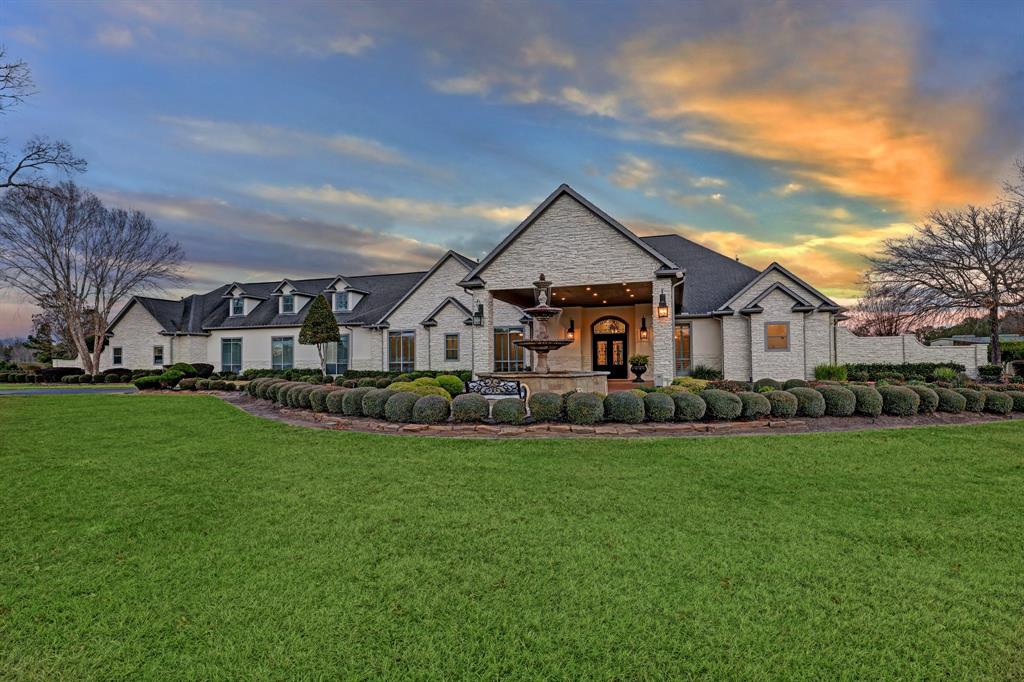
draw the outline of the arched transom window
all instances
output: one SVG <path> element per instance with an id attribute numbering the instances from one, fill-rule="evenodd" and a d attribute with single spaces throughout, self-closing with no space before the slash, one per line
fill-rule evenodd
<path id="1" fill-rule="evenodd" d="M 620 334 L 626 332 L 626 327 L 624 322 L 620 320 L 612 318 L 608 318 L 596 322 L 593 326 L 593 333 L 598 334 Z"/>

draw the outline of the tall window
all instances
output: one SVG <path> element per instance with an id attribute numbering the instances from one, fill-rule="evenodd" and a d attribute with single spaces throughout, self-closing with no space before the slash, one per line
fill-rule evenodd
<path id="1" fill-rule="evenodd" d="M 291 294 L 287 294 L 281 296 L 281 314 L 290 314 L 294 313 L 294 296 Z"/>
<path id="2" fill-rule="evenodd" d="M 348 292 L 336 292 L 333 297 L 334 303 L 334 311 L 339 312 L 344 312 L 349 310 L 348 303 Z"/>
<path id="3" fill-rule="evenodd" d="M 415 358 L 415 331 L 396 331 L 388 333 L 389 343 L 388 365 L 391 372 L 409 372 L 414 370 Z"/>
<path id="4" fill-rule="evenodd" d="M 675 365 L 674 370 L 675 375 L 680 376 L 689 374 L 691 369 L 691 328 L 689 324 L 675 326 L 674 337 L 674 361 Z"/>
<path id="5" fill-rule="evenodd" d="M 241 372 L 242 364 L 242 338 L 223 338 L 221 345 L 221 371 Z"/>
<path id="6" fill-rule="evenodd" d="M 239 297 L 231 298 L 231 307 L 230 316 L 240 316 L 244 315 L 244 299 Z"/>
<path id="7" fill-rule="evenodd" d="M 294 337 L 272 337 L 272 346 L 271 350 L 272 356 L 272 369 L 291 369 L 293 366 L 294 352 Z"/>
<path id="8" fill-rule="evenodd" d="M 328 374 L 334 375 L 341 374 L 348 370 L 349 366 L 349 340 L 350 338 L 348 334 L 341 334 L 339 342 L 328 344 L 325 351 L 326 359 L 326 370 Z"/>
<path id="9" fill-rule="evenodd" d="M 455 361 L 459 360 L 459 345 L 460 339 L 458 334 L 445 334 L 445 361 Z"/>
<path id="10" fill-rule="evenodd" d="M 157 345 L 153 347 L 153 364 L 158 366 L 164 364 L 164 351 L 162 345 Z"/>
<path id="11" fill-rule="evenodd" d="M 788 322 L 765 322 L 765 347 L 767 351 L 786 351 L 790 350 L 790 326 Z"/>
<path id="12" fill-rule="evenodd" d="M 122 365 L 123 361 L 123 349 L 120 347 L 113 347 L 112 350 L 112 365 Z"/>
<path id="13" fill-rule="evenodd" d="M 494 332 L 494 361 L 495 371 L 522 371 L 526 369 L 525 352 L 523 348 L 514 344 L 514 341 L 523 340 L 524 332 L 522 327 L 495 327 Z"/>

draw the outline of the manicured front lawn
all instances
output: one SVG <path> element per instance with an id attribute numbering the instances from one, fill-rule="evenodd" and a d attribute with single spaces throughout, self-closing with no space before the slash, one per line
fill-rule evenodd
<path id="1" fill-rule="evenodd" d="M 1024 673 L 1024 423 L 794 436 L 634 441 L 456 441 L 315 431 L 259 420 L 209 396 L 83 395 L 0 399 L 0 678 L 281 678 L 285 677 L 642 678 L 693 676 L 740 679 L 925 678 L 1015 678 Z"/>
<path id="2" fill-rule="evenodd" d="M 5 390 L 34 390 L 57 389 L 79 389 L 102 388 L 123 388 L 132 387 L 131 383 L 91 384 L 41 384 L 19 383 L 0 383 L 0 391 Z"/>

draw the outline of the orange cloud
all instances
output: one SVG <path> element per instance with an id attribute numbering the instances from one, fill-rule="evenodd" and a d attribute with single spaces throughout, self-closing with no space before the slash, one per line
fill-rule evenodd
<path id="1" fill-rule="evenodd" d="M 967 98 L 937 100 L 919 92 L 914 84 L 913 34 L 889 15 L 851 24 L 811 24 L 800 15 L 765 10 L 738 29 L 670 45 L 651 35 L 627 42 L 614 66 L 623 79 L 621 98 L 639 105 L 646 116 L 672 125 L 674 144 L 703 146 L 787 164 L 796 179 L 791 188 L 807 181 L 846 195 L 891 202 L 915 214 L 939 206 L 987 198 L 994 187 L 989 180 L 965 173 L 957 160 L 970 151 L 972 141 L 985 129 L 982 105 Z"/>

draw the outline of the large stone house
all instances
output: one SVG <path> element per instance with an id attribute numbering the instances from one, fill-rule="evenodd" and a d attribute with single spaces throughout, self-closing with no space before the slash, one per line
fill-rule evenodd
<path id="1" fill-rule="evenodd" d="M 329 371 L 362 370 L 470 370 L 476 373 L 529 369 L 533 359 L 513 342 L 533 334 L 532 320 L 521 311 L 534 304 L 531 284 L 542 273 L 554 283 L 552 304 L 563 308 L 557 334 L 574 342 L 550 354 L 551 369 L 608 371 L 610 378 L 627 378 L 628 357 L 638 353 L 651 357 L 647 379 L 662 385 L 700 365 L 721 370 L 727 379 L 808 378 L 817 364 L 848 362 L 956 361 L 973 373 L 984 360 L 984 348 L 927 348 L 909 336 L 865 340 L 836 325 L 843 310 L 836 302 L 776 262 L 760 271 L 675 234 L 639 237 L 568 186 L 560 186 L 479 263 L 451 250 L 425 272 L 228 283 L 212 291 L 175 300 L 134 297 L 111 323 L 101 367 L 152 368 L 179 362 L 206 362 L 222 370 L 319 366 L 315 347 L 298 344 L 299 330 L 311 300 L 323 293 L 333 307 L 343 340 L 329 349 Z"/>

